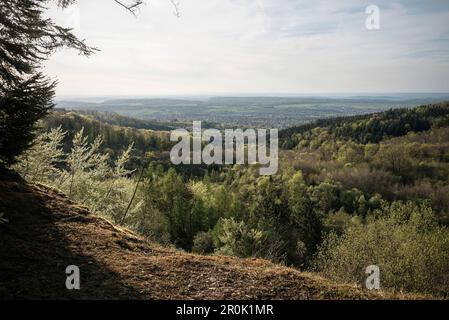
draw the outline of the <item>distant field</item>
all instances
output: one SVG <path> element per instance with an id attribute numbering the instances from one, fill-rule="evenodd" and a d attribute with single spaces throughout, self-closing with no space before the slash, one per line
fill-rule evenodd
<path id="1" fill-rule="evenodd" d="M 389 97 L 383 96 L 338 98 L 300 97 L 218 97 L 199 99 L 122 99 L 106 100 L 99 102 L 91 102 L 71 100 L 63 100 L 56 103 L 58 107 L 67 109 L 116 112 L 121 115 L 146 120 L 154 120 L 166 122 L 182 122 L 198 120 L 230 126 L 251 127 L 284 128 L 306 123 L 321 118 L 354 115 L 382 111 L 394 108 L 409 107 L 449 99 L 449 95 L 445 96 L 427 95 L 429 96 L 405 96 L 401 97 L 393 96 Z"/>

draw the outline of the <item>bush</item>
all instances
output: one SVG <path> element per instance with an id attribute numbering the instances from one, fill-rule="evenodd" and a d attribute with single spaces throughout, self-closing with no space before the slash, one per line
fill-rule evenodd
<path id="1" fill-rule="evenodd" d="M 84 127 L 74 135 L 70 152 L 66 153 L 63 149 L 63 141 L 68 135 L 60 127 L 41 134 L 34 142 L 34 145 L 25 152 L 17 159 L 18 163 L 13 167 L 26 181 L 43 183 L 64 192 L 69 199 L 84 205 L 94 212 L 102 214 L 116 223 L 120 223 L 134 191 L 136 182 L 130 177 L 134 171 L 125 169 L 131 157 L 133 143 L 116 159 L 113 166 L 110 160 L 108 154 L 101 152 L 102 137 L 98 136 L 89 144 L 89 137 L 84 134 Z M 140 198 L 135 200 L 129 210 L 129 216 L 136 213 L 144 203 Z"/>
<path id="2" fill-rule="evenodd" d="M 170 242 L 169 224 L 165 215 L 155 208 L 147 206 L 145 203 L 139 210 L 135 210 L 131 211 L 129 215 L 129 219 L 127 219 L 127 223 L 130 228 L 140 234 L 152 241 L 165 245 L 169 244 Z"/>
<path id="3" fill-rule="evenodd" d="M 432 211 L 427 204 L 416 205 L 411 203 L 396 202 L 388 206 L 384 206 L 382 210 L 377 212 L 377 218 L 364 225 L 356 225 L 349 227 L 341 237 L 333 233 L 328 235 L 320 249 L 316 263 L 317 268 L 328 277 L 338 281 L 363 284 L 366 278 L 365 268 L 370 265 L 378 265 L 381 273 L 381 287 L 396 290 L 427 293 L 446 296 L 449 294 L 449 231 L 445 228 L 437 225 L 433 217 Z"/>
<path id="4" fill-rule="evenodd" d="M 342 207 L 339 211 L 332 213 L 327 214 L 323 220 L 323 227 L 326 231 L 334 233 L 338 235 L 342 235 L 346 229 L 353 225 L 360 224 L 364 219 L 358 216 L 351 215 L 345 212 Z"/>
<path id="5" fill-rule="evenodd" d="M 221 254 L 241 257 L 260 256 L 263 239 L 263 234 L 261 231 L 249 228 L 243 221 L 237 222 L 232 218 L 228 219 L 222 218 L 217 224 L 214 230 L 214 241 L 217 248 L 216 253 Z"/>
<path id="6" fill-rule="evenodd" d="M 194 238 L 193 243 L 192 251 L 196 253 L 203 254 L 208 254 L 213 253 L 214 249 L 215 249 L 212 237 L 209 232 L 198 232 Z"/>

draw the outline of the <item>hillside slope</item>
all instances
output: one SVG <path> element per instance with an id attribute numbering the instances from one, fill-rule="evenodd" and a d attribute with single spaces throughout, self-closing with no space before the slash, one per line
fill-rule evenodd
<path id="1" fill-rule="evenodd" d="M 314 275 L 275 265 L 263 260 L 213 256 L 208 257 L 182 253 L 147 242 L 128 231 L 120 229 L 67 199 L 64 195 L 43 186 L 30 186 L 15 178 L 8 181 L 0 181 L 0 208 L 8 222 L 0 225 L 0 298 L 92 299 L 364 299 L 385 297 L 349 286 L 336 285 Z M 65 287 L 65 268 L 69 265 L 78 265 L 81 272 L 81 290 L 68 291 Z"/>
<path id="2" fill-rule="evenodd" d="M 403 136 L 410 132 L 421 132 L 426 131 L 432 128 L 445 127 L 449 125 L 449 101 L 444 101 L 439 103 L 427 105 L 423 105 L 412 108 L 393 109 L 376 113 L 343 117 L 320 119 L 304 125 L 288 128 L 280 131 L 279 136 L 281 140 L 281 145 L 286 149 L 292 149 L 298 144 L 301 135 L 307 135 L 318 128 L 325 129 L 337 139 L 351 139 L 363 144 L 372 143 L 378 143 L 385 138 Z"/>

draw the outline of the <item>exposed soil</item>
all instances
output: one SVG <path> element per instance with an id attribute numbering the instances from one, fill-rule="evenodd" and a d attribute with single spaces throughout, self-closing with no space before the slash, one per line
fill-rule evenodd
<path id="1" fill-rule="evenodd" d="M 106 220 L 91 213 L 87 209 L 68 200 L 64 195 L 44 186 L 29 186 L 15 177 L 0 182 L 0 208 L 8 222 L 0 225 L 0 299 L 28 298 L 33 299 L 363 299 L 393 297 L 374 293 L 351 286 L 334 284 L 313 274 L 301 272 L 257 259 L 242 259 L 219 256 L 203 256 L 183 253 L 148 242 L 129 231 L 114 226 Z M 69 265 L 78 265 L 81 275 L 81 290 L 67 290 L 65 286 L 65 268 Z"/>

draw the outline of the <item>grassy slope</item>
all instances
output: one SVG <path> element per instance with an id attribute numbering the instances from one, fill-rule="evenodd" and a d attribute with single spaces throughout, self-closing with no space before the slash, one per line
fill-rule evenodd
<path id="1" fill-rule="evenodd" d="M 276 265 L 263 260 L 187 254 L 153 244 L 126 230 L 120 229 L 67 199 L 64 195 L 43 186 L 29 186 L 14 178 L 14 181 L 0 181 L 0 212 L 4 212 L 8 222 L 0 226 L 0 298 L 40 298 L 63 299 L 79 298 L 112 299 L 328 299 L 398 298 L 388 294 L 376 294 L 345 285 L 336 285 L 315 275 Z M 65 267 L 72 264 L 79 266 L 81 271 L 81 291 L 70 291 L 65 288 Z"/>

